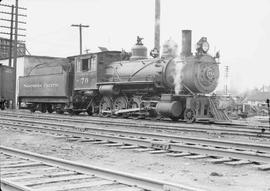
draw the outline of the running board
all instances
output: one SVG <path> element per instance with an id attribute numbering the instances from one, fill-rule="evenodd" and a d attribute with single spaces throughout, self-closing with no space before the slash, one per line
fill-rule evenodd
<path id="1" fill-rule="evenodd" d="M 142 108 L 131 108 L 129 109 L 123 109 L 115 111 L 109 110 L 102 110 L 101 113 L 114 114 L 118 115 L 116 114 L 122 114 L 126 113 L 135 112 L 146 111 L 150 109 Z"/>

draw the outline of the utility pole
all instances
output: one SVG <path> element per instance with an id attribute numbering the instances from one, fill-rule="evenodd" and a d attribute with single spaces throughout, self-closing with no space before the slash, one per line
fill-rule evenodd
<path id="1" fill-rule="evenodd" d="M 71 27 L 79 27 L 80 42 L 80 55 L 82 55 L 82 27 L 87 28 L 89 27 L 89 25 L 85 25 L 79 24 L 80 25 L 76 24 L 72 24 Z"/>
<path id="2" fill-rule="evenodd" d="M 155 31 L 154 48 L 158 50 L 159 53 L 160 51 L 160 0 L 155 0 Z"/>
<path id="3" fill-rule="evenodd" d="M 228 84 L 229 70 L 229 66 L 225 66 L 225 93 L 227 96 L 228 92 Z"/>
<path id="4" fill-rule="evenodd" d="M 15 109 L 16 109 L 16 95 L 17 79 L 17 52 L 18 30 L 18 0 L 16 0 L 15 9 L 15 31 L 14 48 L 14 57 L 13 64 L 15 76 L 14 75 L 15 80 L 14 87 L 15 91 L 13 100 L 15 100 L 12 103 L 12 108 Z M 10 46 L 12 46 L 11 44 Z"/>
<path id="5" fill-rule="evenodd" d="M 14 17 L 13 19 L 14 15 L 14 5 L 12 5 L 11 10 L 11 19 L 10 23 L 11 21 L 10 30 L 10 35 L 9 50 L 9 64 L 10 68 L 12 64 L 12 48 L 13 44 L 12 46 L 13 42 L 13 23 Z"/>
<path id="6" fill-rule="evenodd" d="M 270 99 L 267 99 L 266 101 L 268 109 L 269 121 L 269 131 L 270 129 Z"/>

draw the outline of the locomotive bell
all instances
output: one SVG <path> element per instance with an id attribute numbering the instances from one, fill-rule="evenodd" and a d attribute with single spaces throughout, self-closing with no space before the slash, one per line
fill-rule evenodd
<path id="1" fill-rule="evenodd" d="M 134 60 L 147 59 L 147 48 L 143 45 L 142 40 L 144 38 L 140 38 L 138 35 L 137 38 L 137 43 L 133 46 L 131 50 L 132 54 L 131 58 L 129 59 L 133 61 Z"/>

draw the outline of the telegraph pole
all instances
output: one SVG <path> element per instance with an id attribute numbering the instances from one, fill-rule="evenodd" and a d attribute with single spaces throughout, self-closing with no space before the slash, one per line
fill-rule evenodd
<path id="1" fill-rule="evenodd" d="M 270 99 L 267 99 L 266 101 L 268 109 L 269 121 L 269 131 L 270 129 Z"/>
<path id="2" fill-rule="evenodd" d="M 11 19 L 10 23 L 11 21 L 10 30 L 10 35 L 9 50 L 9 65 L 11 68 L 12 62 L 12 51 L 13 37 L 13 23 L 14 17 L 13 19 L 14 15 L 14 5 L 12 5 L 11 10 Z"/>
<path id="3" fill-rule="evenodd" d="M 16 95 L 17 79 L 17 48 L 18 44 L 17 46 L 18 36 L 18 0 L 16 0 L 15 9 L 15 31 L 14 48 L 14 57 L 13 64 L 15 76 L 14 78 L 15 78 L 14 88 L 15 90 L 12 106 L 13 109 L 16 109 Z M 12 46 L 11 44 L 10 46 Z"/>
<path id="4" fill-rule="evenodd" d="M 89 25 L 85 25 L 79 24 L 80 25 L 76 24 L 72 24 L 71 27 L 79 27 L 80 42 L 80 55 L 82 55 L 82 27 L 87 28 L 89 27 Z"/>
<path id="5" fill-rule="evenodd" d="M 225 66 L 225 93 L 227 96 L 228 92 L 228 84 L 229 70 L 229 66 Z"/>
<path id="6" fill-rule="evenodd" d="M 159 53 L 160 51 L 160 0 L 155 0 L 155 31 L 154 48 L 158 50 Z"/>

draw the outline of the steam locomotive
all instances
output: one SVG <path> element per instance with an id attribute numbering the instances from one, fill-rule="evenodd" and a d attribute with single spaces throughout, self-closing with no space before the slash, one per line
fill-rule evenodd
<path id="1" fill-rule="evenodd" d="M 180 119 L 189 122 L 202 119 L 221 119 L 225 118 L 223 113 L 219 110 L 213 96 L 207 95 L 214 91 L 217 86 L 219 76 L 218 53 L 215 57 L 208 55 L 209 44 L 206 37 L 201 38 L 197 44 L 196 53 L 192 55 L 191 48 L 191 30 L 184 30 L 182 33 L 182 51 L 181 56 L 175 55 L 174 48 L 167 44 L 163 47 L 164 51 L 160 59 L 156 57 L 155 51 L 151 52 L 154 58 L 147 58 L 147 49 L 143 44 L 141 38 L 137 38 L 137 43 L 132 49 L 131 57 L 126 53 L 122 51 L 106 51 L 71 57 L 67 57 L 67 61 L 61 63 L 45 64 L 40 64 L 34 67 L 28 75 L 19 78 L 19 97 L 18 97 L 20 108 L 28 108 L 33 112 L 38 110 L 42 112 L 53 112 L 62 113 L 67 111 L 73 114 L 78 114 L 82 112 L 86 112 L 90 115 L 96 114 L 103 115 L 116 115 L 127 116 L 131 115 L 148 116 L 159 116 L 176 120 Z"/>

